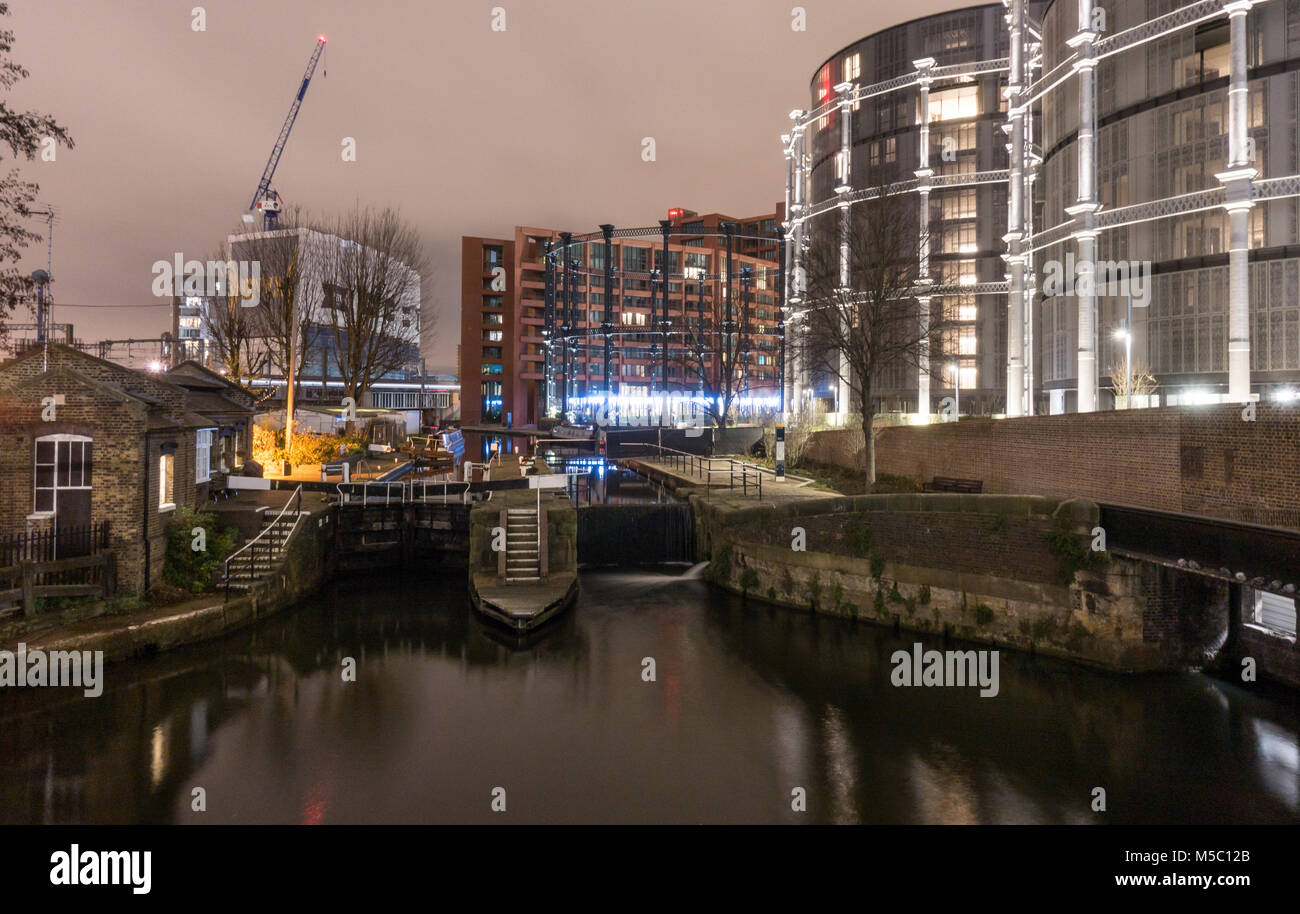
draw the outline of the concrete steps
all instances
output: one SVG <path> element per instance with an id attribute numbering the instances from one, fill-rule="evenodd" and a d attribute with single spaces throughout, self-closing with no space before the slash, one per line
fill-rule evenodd
<path id="1" fill-rule="evenodd" d="M 507 512 L 506 535 L 506 583 L 528 583 L 540 580 L 540 555 L 538 539 L 538 516 L 536 508 L 509 508 Z"/>
<path id="2" fill-rule="evenodd" d="M 300 514 L 290 513 L 276 519 L 265 520 L 256 545 L 234 556 L 229 562 L 227 583 L 230 589 L 249 590 L 260 581 L 270 576 L 282 562 L 288 541 L 293 532 Z"/>

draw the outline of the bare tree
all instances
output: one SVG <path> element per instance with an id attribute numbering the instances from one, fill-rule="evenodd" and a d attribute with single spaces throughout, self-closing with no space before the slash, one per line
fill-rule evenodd
<path id="1" fill-rule="evenodd" d="M 917 368 L 943 334 L 943 318 L 923 315 L 916 297 L 920 275 L 920 257 L 929 240 L 920 230 L 915 195 L 887 195 L 885 187 L 876 187 L 873 194 L 852 209 L 847 255 L 849 285 L 841 283 L 841 238 L 838 224 L 829 223 L 815 234 L 806 259 L 804 282 L 807 309 L 801 317 L 795 339 L 805 364 L 845 383 L 861 409 L 867 489 L 875 482 L 875 446 L 873 422 L 877 406 L 873 393 L 884 369 L 901 364 Z"/>
<path id="2" fill-rule="evenodd" d="M 1122 357 L 1110 370 L 1113 390 L 1116 402 L 1116 408 L 1126 409 L 1131 408 L 1134 398 L 1140 398 L 1144 403 L 1146 398 L 1155 392 L 1158 387 L 1158 380 L 1144 363 L 1134 359 L 1132 370 L 1128 369 L 1127 358 Z"/>
<path id="3" fill-rule="evenodd" d="M 689 277 L 683 285 L 683 312 L 686 326 L 681 345 L 669 359 L 680 367 L 684 386 L 698 390 L 707 400 L 706 412 L 717 427 L 725 427 L 734 401 L 745 391 L 747 376 L 753 356 L 756 278 L 752 265 L 733 261 L 729 277 L 725 255 L 717 255 L 718 275 L 716 283 L 706 283 L 704 275 L 698 276 L 692 298 Z M 699 294 L 701 285 L 713 287 L 710 296 L 701 303 Z"/>
<path id="4" fill-rule="evenodd" d="M 306 357 L 311 328 L 319 323 L 324 296 L 323 263 L 329 252 L 328 242 L 310 228 L 306 216 L 300 208 L 292 208 L 280 216 L 281 228 L 237 240 L 232 246 L 231 259 L 260 263 L 260 296 L 255 310 L 259 331 L 264 340 L 266 363 L 286 379 L 286 451 L 291 447 L 295 398 L 300 388 L 300 369 Z"/>
<path id="5" fill-rule="evenodd" d="M 262 338 L 263 322 L 256 308 L 245 307 L 238 290 L 225 281 L 218 293 L 204 301 L 205 318 L 214 356 L 219 367 L 235 382 L 243 384 L 263 371 L 268 365 L 267 349 Z M 214 261 L 226 259 L 223 251 L 208 258 Z"/>
<path id="6" fill-rule="evenodd" d="M 418 332 L 421 282 L 427 259 L 417 231 L 390 208 L 379 211 L 358 208 L 338 218 L 325 232 L 335 237 L 323 259 L 322 276 L 324 288 L 323 316 L 331 326 L 333 360 L 339 372 L 345 395 L 357 402 L 376 379 L 418 359 L 419 345 Z"/>

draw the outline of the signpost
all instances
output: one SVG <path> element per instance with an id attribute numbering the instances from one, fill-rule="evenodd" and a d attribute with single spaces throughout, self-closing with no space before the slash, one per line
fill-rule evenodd
<path id="1" fill-rule="evenodd" d="M 785 477 L 785 426 L 782 422 L 775 425 L 775 478 L 782 481 Z"/>

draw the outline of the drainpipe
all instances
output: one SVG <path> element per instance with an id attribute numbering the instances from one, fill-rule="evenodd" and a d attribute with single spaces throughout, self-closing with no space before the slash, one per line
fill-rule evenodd
<path id="1" fill-rule="evenodd" d="M 144 561 L 144 593 L 148 594 L 150 577 L 150 546 L 148 530 L 149 510 L 149 488 L 148 474 L 150 456 L 149 437 L 146 432 L 144 439 L 143 455 L 144 453 L 143 470 L 142 497 L 142 526 Z"/>

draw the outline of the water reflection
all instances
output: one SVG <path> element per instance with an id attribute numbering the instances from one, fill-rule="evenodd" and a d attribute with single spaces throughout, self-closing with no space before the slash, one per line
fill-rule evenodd
<path id="1" fill-rule="evenodd" d="M 1000 696 L 981 700 L 976 690 L 891 687 L 889 655 L 916 639 L 884 630 L 742 603 L 678 572 L 584 573 L 579 605 L 550 628 L 519 642 L 468 612 L 464 587 L 441 580 L 379 580 L 335 592 L 232 638 L 108 670 L 102 698 L 65 697 L 54 690 L 0 693 L 0 820 L 7 822 L 887 822 L 1097 822 L 1089 807 L 1093 787 L 1106 788 L 1110 822 L 1300 822 L 1300 720 L 1291 702 L 1203 676 L 1113 677 L 1027 656 L 1002 654 Z M 493 786 L 507 789 L 508 813 L 492 814 L 488 804 Z M 190 810 L 195 786 L 206 791 L 207 813 Z M 341 679 L 345 657 L 357 659 L 357 682 Z M 795 788 L 806 791 L 807 813 L 790 808 Z M 655 682 L 642 680 L 644 658 L 655 659 Z"/>

